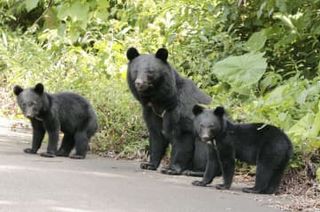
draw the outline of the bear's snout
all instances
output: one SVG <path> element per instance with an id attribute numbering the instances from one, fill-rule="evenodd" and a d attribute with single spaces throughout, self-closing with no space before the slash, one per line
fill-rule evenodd
<path id="1" fill-rule="evenodd" d="M 144 91 L 148 89 L 148 83 L 145 82 L 141 79 L 136 79 L 135 82 L 135 86 L 138 91 Z"/>
<path id="2" fill-rule="evenodd" d="M 209 141 L 213 138 L 213 133 L 211 129 L 207 128 L 201 128 L 199 134 L 199 136 L 202 142 L 206 142 L 205 143 Z"/>
<path id="3" fill-rule="evenodd" d="M 205 135 L 201 136 L 201 141 L 204 142 L 208 142 L 210 140 L 210 136 L 208 135 Z"/>
<path id="4" fill-rule="evenodd" d="M 27 113 L 26 115 L 25 113 L 26 118 L 31 119 L 33 118 L 33 115 L 31 113 Z"/>

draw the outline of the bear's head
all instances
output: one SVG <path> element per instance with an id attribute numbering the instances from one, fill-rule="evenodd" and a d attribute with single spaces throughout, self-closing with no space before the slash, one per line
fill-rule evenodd
<path id="1" fill-rule="evenodd" d="M 40 83 L 38 83 L 34 88 L 30 88 L 24 89 L 20 86 L 16 85 L 13 90 L 15 95 L 17 96 L 17 100 L 18 104 L 22 111 L 24 115 L 24 116 L 30 119 L 38 117 L 43 110 L 45 105 L 44 88 L 44 86 Z"/>
<path id="2" fill-rule="evenodd" d="M 137 49 L 132 47 L 128 49 L 127 53 L 127 57 L 129 61 L 128 70 L 128 81 L 134 86 L 138 93 L 145 93 L 149 92 L 158 88 L 158 86 L 166 79 L 170 79 L 164 75 L 172 75 L 171 68 L 167 61 L 168 55 L 168 51 L 163 48 L 158 49 L 155 55 L 150 54 L 146 55 L 140 55 Z"/>
<path id="3" fill-rule="evenodd" d="M 223 131 L 225 123 L 225 121 L 224 117 L 225 111 L 223 107 L 217 107 L 213 110 L 211 109 L 207 109 L 199 105 L 195 105 L 192 110 L 194 115 L 195 115 L 194 122 L 194 128 L 196 133 L 202 142 L 210 143 L 211 141 Z"/>

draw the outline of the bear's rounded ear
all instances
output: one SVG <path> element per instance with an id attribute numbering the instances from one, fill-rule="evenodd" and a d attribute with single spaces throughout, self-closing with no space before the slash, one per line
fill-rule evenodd
<path id="1" fill-rule="evenodd" d="M 131 61 L 140 55 L 137 49 L 133 47 L 132 47 L 128 49 L 126 54 L 129 61 Z"/>
<path id="2" fill-rule="evenodd" d="M 35 92 L 40 95 L 43 94 L 44 90 L 44 88 L 43 84 L 39 83 L 37 84 L 36 85 L 34 89 Z"/>
<path id="3" fill-rule="evenodd" d="M 23 88 L 21 86 L 17 85 L 13 87 L 15 88 L 13 90 L 15 95 L 18 96 L 23 90 Z"/>
<path id="4" fill-rule="evenodd" d="M 164 48 L 160 48 L 160 50 L 159 48 L 155 55 L 155 57 L 163 61 L 163 62 L 167 62 L 168 54 L 168 50 Z"/>
<path id="5" fill-rule="evenodd" d="M 204 107 L 200 105 L 196 104 L 196 106 L 195 104 L 192 110 L 193 114 L 196 116 L 200 114 L 204 109 Z"/>
<path id="6" fill-rule="evenodd" d="M 215 111 L 214 109 L 214 114 L 217 116 L 222 117 L 225 113 L 225 109 L 221 106 L 217 106 L 219 107 L 216 107 Z"/>

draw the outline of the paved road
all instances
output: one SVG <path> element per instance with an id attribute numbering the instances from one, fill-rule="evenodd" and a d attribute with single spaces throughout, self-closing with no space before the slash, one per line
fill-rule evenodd
<path id="1" fill-rule="evenodd" d="M 30 211 L 34 212 L 39 211 L 77 212 L 100 211 L 120 212 L 124 211 L 135 212 L 154 212 L 179 211 L 183 212 L 222 211 L 250 211 L 255 212 L 280 211 L 270 206 L 277 197 L 264 195 L 251 195 L 240 192 L 242 185 L 233 185 L 232 191 L 218 191 L 213 187 L 195 187 L 190 184 L 196 178 L 181 176 L 167 176 L 156 172 L 139 170 L 139 162 L 129 161 L 117 161 L 90 155 L 84 160 L 74 160 L 67 158 L 43 158 L 38 155 L 29 155 L 22 152 L 23 148 L 30 146 L 31 134 L 20 129 L 15 132 L 10 129 L 11 122 L 0 120 L 0 211 Z"/>

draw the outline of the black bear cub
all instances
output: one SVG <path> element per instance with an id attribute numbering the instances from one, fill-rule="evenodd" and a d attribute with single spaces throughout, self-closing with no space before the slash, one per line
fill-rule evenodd
<path id="1" fill-rule="evenodd" d="M 284 132 L 277 127 L 261 123 L 243 124 L 232 124 L 225 116 L 225 111 L 223 107 L 218 107 L 214 110 L 204 108 L 196 104 L 192 110 L 195 116 L 194 123 L 195 128 L 200 140 L 208 144 L 208 161 L 202 181 L 194 181 L 192 185 L 202 186 L 211 183 L 214 177 L 218 175 L 219 169 L 221 167 L 224 183 L 217 186 L 217 189 L 229 189 L 232 183 L 235 166 L 235 159 L 257 166 L 255 184 L 253 188 L 244 188 L 243 191 L 249 193 L 271 194 L 276 192 L 278 188 L 284 171 L 292 154 L 292 146 L 291 142 Z"/>
<path id="2" fill-rule="evenodd" d="M 33 130 L 32 147 L 24 150 L 25 153 L 36 154 L 40 147 L 46 131 L 47 131 L 49 140 L 48 143 L 47 152 L 39 154 L 44 157 L 64 156 L 67 158 L 75 145 L 76 153 L 69 157 L 76 159 L 84 159 L 86 155 L 90 138 L 94 135 L 98 127 L 96 114 L 88 101 L 81 96 L 77 94 L 69 92 L 65 92 L 54 94 L 50 94 L 44 91 L 44 87 L 40 82 L 33 88 L 24 89 L 18 85 L 14 87 L 14 93 L 17 97 L 17 102 L 23 113 L 31 122 Z M 57 152 L 57 149 L 60 129 L 64 134 L 61 146 Z"/>

